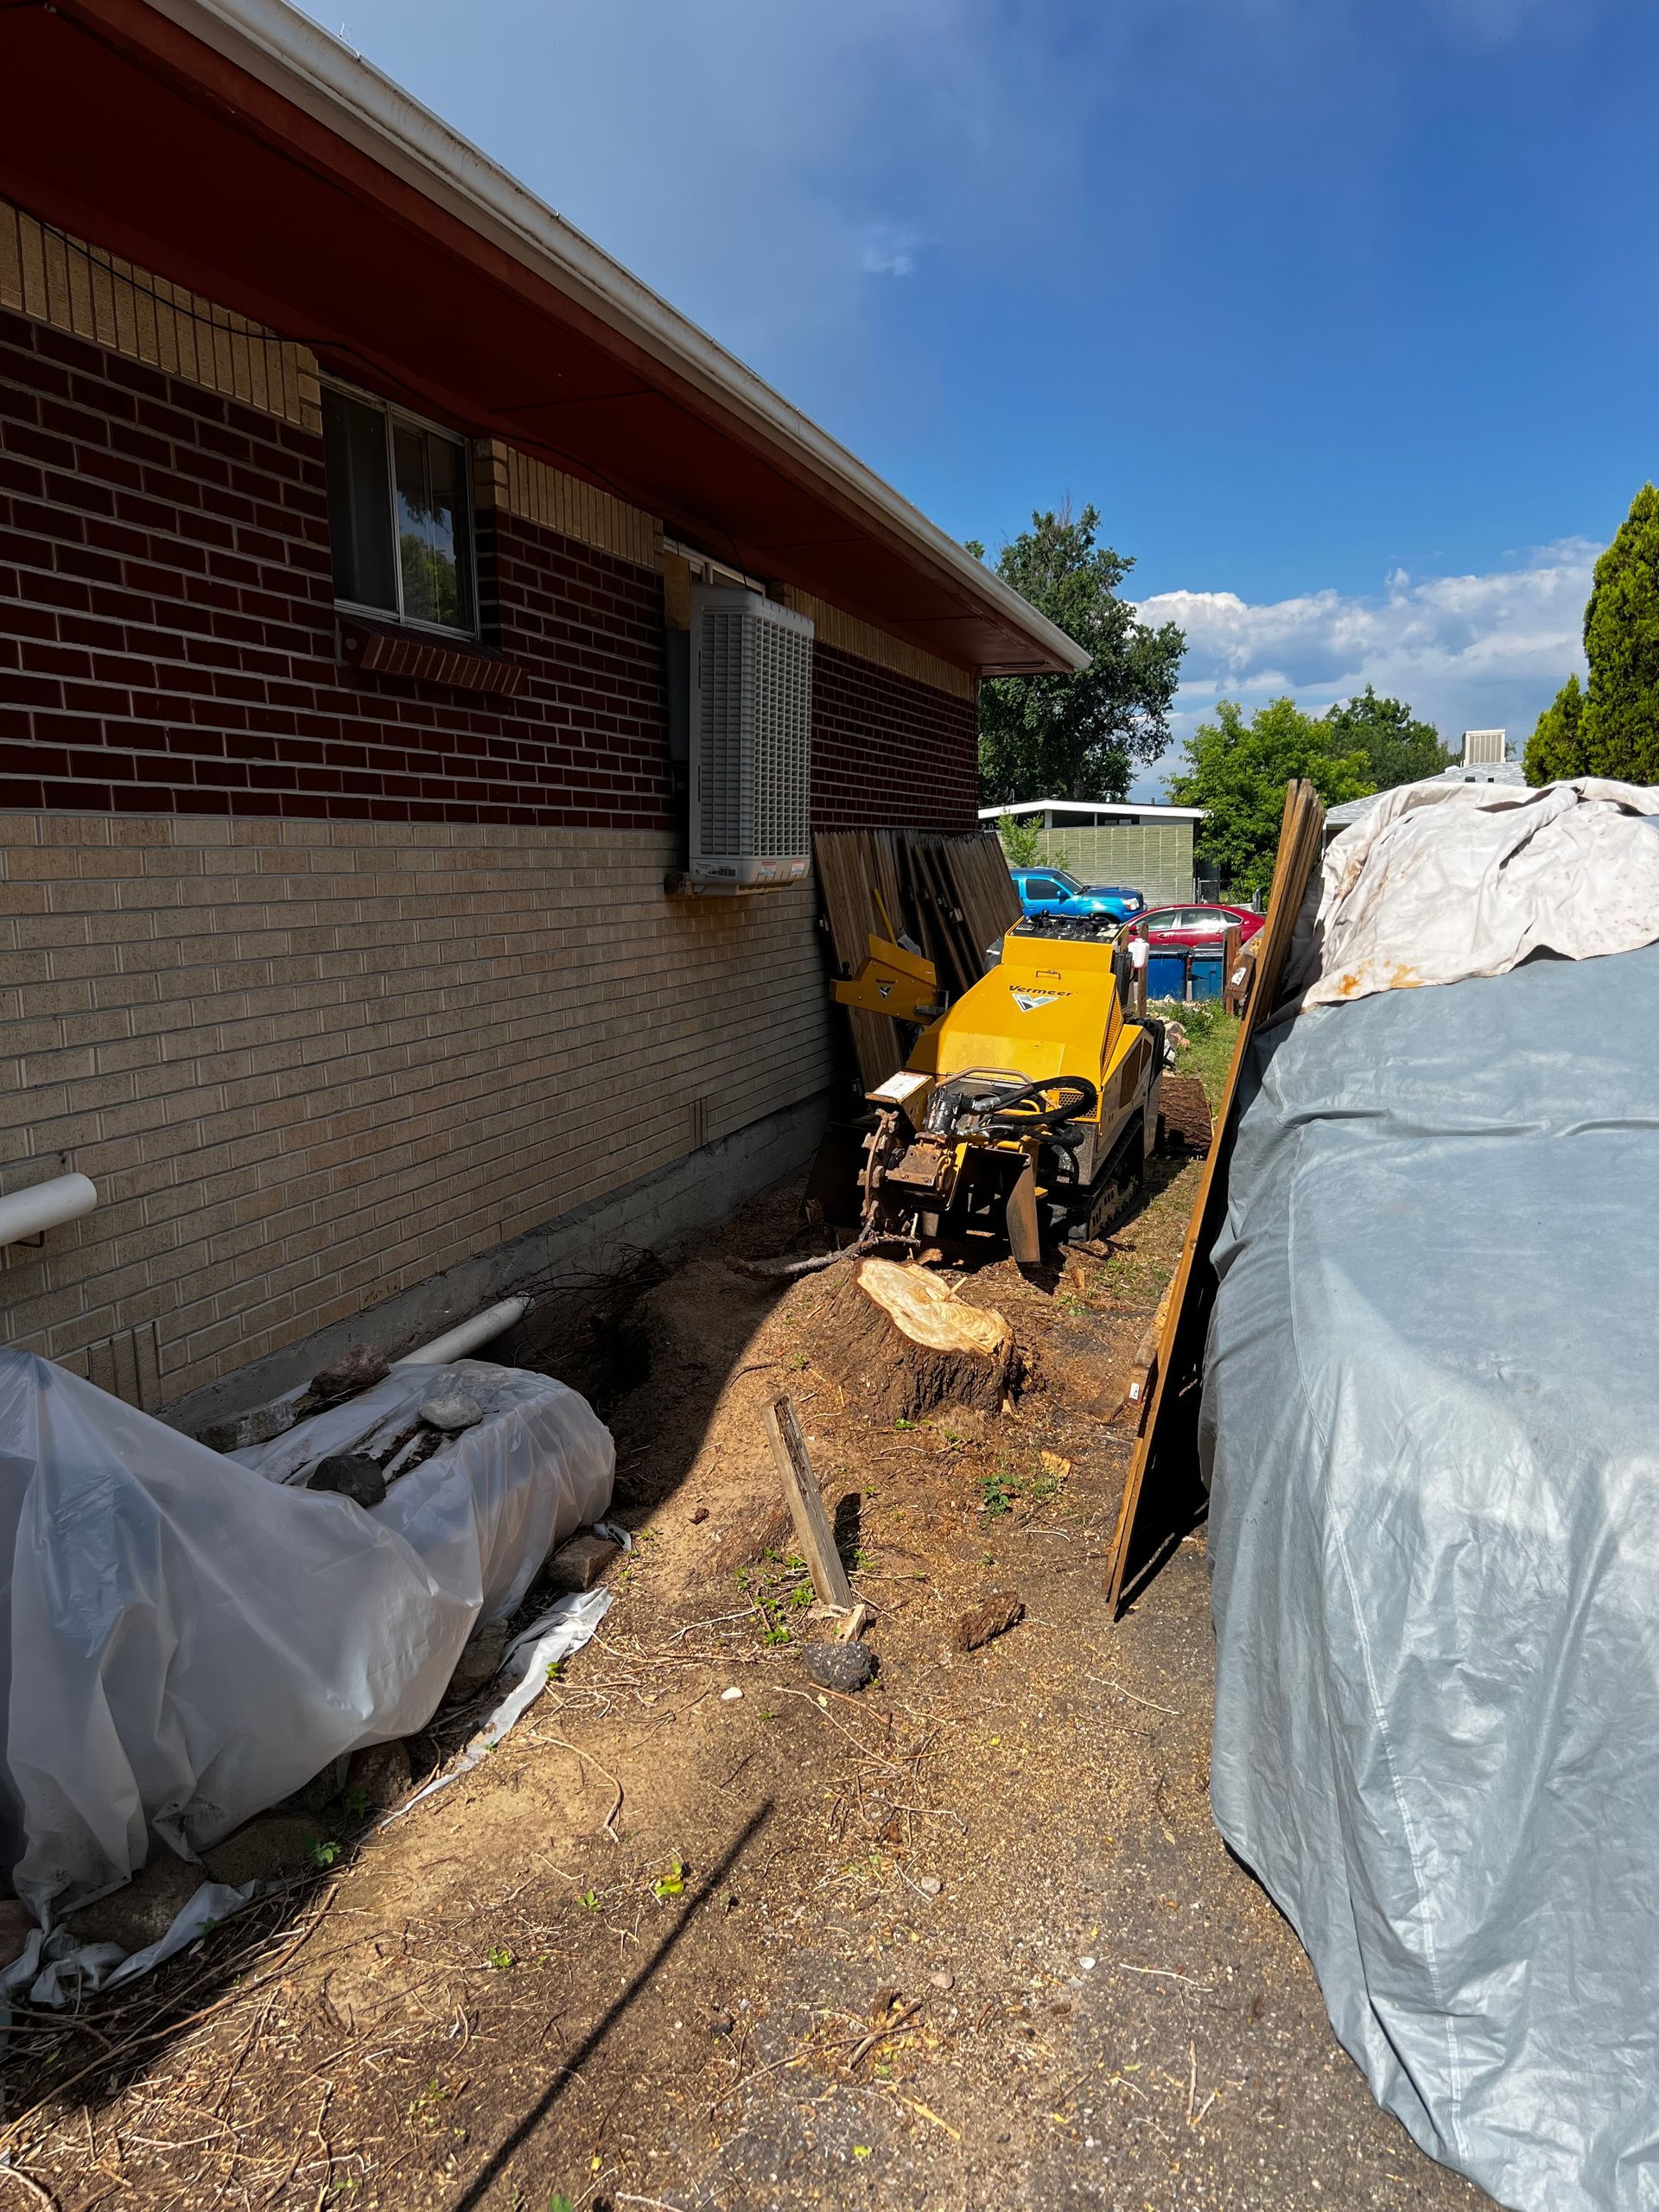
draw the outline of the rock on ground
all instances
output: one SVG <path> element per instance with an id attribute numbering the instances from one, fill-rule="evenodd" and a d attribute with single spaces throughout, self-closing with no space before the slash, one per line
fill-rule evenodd
<path id="1" fill-rule="evenodd" d="M 445 1694 L 445 1704 L 463 1703 L 481 1694 L 491 1685 L 505 1658 L 508 1629 L 505 1620 L 488 1624 L 476 1632 L 463 1649 Z"/>
<path id="2" fill-rule="evenodd" d="M 143 1949 L 163 1936 L 183 1906 L 208 1877 L 202 1866 L 184 1860 L 159 1846 L 155 1854 L 127 1885 L 68 1916 L 68 1924 L 79 1943 L 111 1943 L 129 1954 Z"/>

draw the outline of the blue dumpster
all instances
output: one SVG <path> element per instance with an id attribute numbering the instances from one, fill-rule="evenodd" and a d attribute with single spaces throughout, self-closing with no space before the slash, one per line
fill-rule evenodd
<path id="1" fill-rule="evenodd" d="M 1149 950 L 1147 987 L 1148 998 L 1184 1000 L 1185 996 L 1186 957 L 1183 949 Z"/>
<path id="2" fill-rule="evenodd" d="M 1223 993 L 1224 981 L 1224 955 L 1218 949 L 1215 951 L 1192 951 L 1188 956 L 1189 997 L 1194 1001 L 1220 998 Z"/>

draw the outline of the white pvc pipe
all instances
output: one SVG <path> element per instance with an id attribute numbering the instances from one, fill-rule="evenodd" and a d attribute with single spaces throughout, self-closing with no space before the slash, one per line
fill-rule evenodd
<path id="1" fill-rule="evenodd" d="M 83 1173 L 73 1173 L 47 1180 L 0 1198 L 0 1245 L 5 1245 L 58 1227 L 89 1213 L 98 1205 L 98 1192 L 92 1181 Z"/>
<path id="2" fill-rule="evenodd" d="M 455 1326 L 421 1347 L 401 1355 L 398 1363 L 441 1364 L 463 1357 L 505 1331 L 522 1318 L 531 1304 L 527 1296 L 515 1296 L 502 1300 Z"/>

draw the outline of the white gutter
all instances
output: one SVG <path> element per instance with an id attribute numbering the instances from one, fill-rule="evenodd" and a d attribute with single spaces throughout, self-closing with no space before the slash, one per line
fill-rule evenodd
<path id="1" fill-rule="evenodd" d="M 460 1324 L 421 1347 L 398 1356 L 397 1364 L 443 1364 L 463 1357 L 504 1332 L 522 1318 L 531 1302 L 526 1296 L 515 1296 L 502 1300 Z"/>
<path id="2" fill-rule="evenodd" d="M 1056 800 L 1045 800 L 999 806 L 982 807 L 977 815 L 982 821 L 995 821 L 1006 814 L 1016 817 L 1046 810 L 1144 815 L 1155 814 L 1172 819 L 1205 820 L 1208 810 L 1180 807 L 1160 802 L 1066 802 Z"/>
<path id="3" fill-rule="evenodd" d="M 60 1226 L 92 1211 L 99 1201 L 95 1185 L 84 1174 L 73 1173 L 46 1180 L 0 1198 L 0 1246 L 7 1245 Z"/>
<path id="4" fill-rule="evenodd" d="M 283 0 L 149 0 L 156 11 L 284 97 L 488 239 L 632 343 L 747 420 L 805 468 L 830 484 L 914 552 L 941 569 L 1044 655 L 1076 671 L 1089 666 L 1090 655 L 799 410 L 480 150 L 346 45 Z"/>

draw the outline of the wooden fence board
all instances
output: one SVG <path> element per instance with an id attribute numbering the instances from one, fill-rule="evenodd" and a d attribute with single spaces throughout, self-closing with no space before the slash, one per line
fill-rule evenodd
<path id="1" fill-rule="evenodd" d="M 998 838 L 988 832 L 955 836 L 940 832 L 887 828 L 821 832 L 814 838 L 817 873 L 830 938 L 833 968 L 841 977 L 855 975 L 865 958 L 869 935 L 910 937 L 936 964 L 941 992 L 954 1000 L 985 973 L 987 951 L 1019 918 L 1020 908 Z M 899 1027 L 887 1016 L 849 1008 L 849 1024 L 861 1083 L 868 1091 L 899 1069 L 904 1055 Z"/>
<path id="2" fill-rule="evenodd" d="M 1253 984 L 1230 1060 L 1210 1148 L 1195 1195 L 1159 1342 L 1151 1406 L 1135 1449 L 1114 1537 L 1106 1585 L 1109 1609 L 1116 1618 L 1201 1515 L 1205 1502 L 1198 1461 L 1197 1437 L 1204 1350 L 1217 1283 L 1210 1260 L 1225 1205 L 1226 1175 L 1235 1131 L 1236 1095 L 1246 1052 L 1276 1005 L 1294 924 L 1319 852 L 1325 811 L 1312 785 L 1297 781 L 1287 791 L 1267 920 L 1259 936 Z"/>

